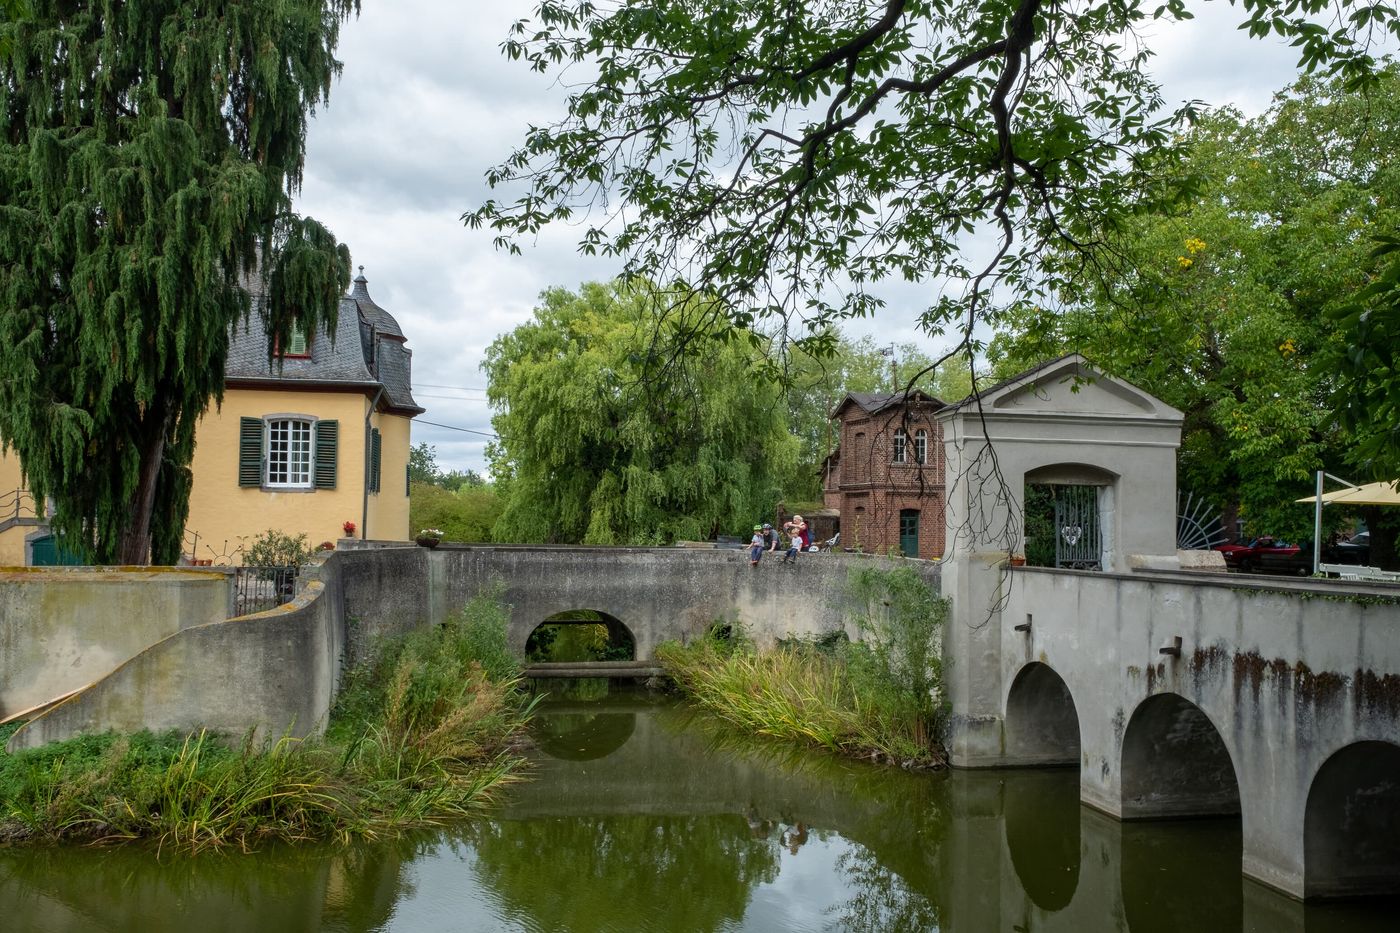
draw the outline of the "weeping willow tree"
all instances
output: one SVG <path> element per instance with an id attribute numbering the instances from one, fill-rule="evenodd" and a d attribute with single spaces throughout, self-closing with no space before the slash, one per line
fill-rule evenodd
<path id="1" fill-rule="evenodd" d="M 496 412 L 492 421 L 500 438 L 488 453 L 505 505 L 493 536 L 499 541 L 606 544 L 658 544 L 746 531 L 770 511 L 796 463 L 798 441 L 787 429 L 786 411 L 775 384 L 759 369 L 763 348 L 716 325 L 709 303 L 695 295 L 661 297 L 650 286 L 585 284 L 577 294 L 559 288 L 545 292 L 533 320 L 498 338 L 487 350 L 488 397 Z M 653 316 L 658 302 L 668 309 L 664 317 Z M 703 343 L 701 355 L 680 352 Z"/>
<path id="2" fill-rule="evenodd" d="M 0 442 L 17 452 L 35 498 L 52 497 L 58 509 L 52 523 L 69 548 L 99 563 L 171 562 L 178 556 L 187 510 L 196 422 L 221 392 L 230 327 L 252 309 L 243 283 L 255 275 L 264 298 L 256 309 L 271 336 L 285 341 L 293 326 L 329 330 L 349 278 L 349 254 L 322 225 L 291 212 L 291 197 L 301 182 L 308 114 L 326 99 L 340 64 L 334 57 L 340 25 L 359 7 L 358 0 L 129 0 L 125 3 L 29 0 L 22 15 L 0 20 L 0 173 Z"/>

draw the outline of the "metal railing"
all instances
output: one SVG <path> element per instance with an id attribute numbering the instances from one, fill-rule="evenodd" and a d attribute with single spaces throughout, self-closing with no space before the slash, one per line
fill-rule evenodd
<path id="1" fill-rule="evenodd" d="M 272 609 L 291 601 L 295 597 L 298 587 L 300 567 L 294 566 L 272 567 L 256 567 L 240 566 L 234 568 L 234 616 L 240 616 Z"/>
<path id="2" fill-rule="evenodd" d="M 0 493 L 0 522 L 18 522 L 23 519 L 42 520 L 47 516 L 37 505 L 33 497 L 27 489 L 21 488 Z"/>

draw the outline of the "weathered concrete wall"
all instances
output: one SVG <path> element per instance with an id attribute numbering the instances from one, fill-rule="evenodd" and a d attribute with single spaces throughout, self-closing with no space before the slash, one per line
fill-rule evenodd
<path id="1" fill-rule="evenodd" d="M 237 735 L 254 728 L 265 739 L 286 733 L 300 737 L 322 731 L 338 684 L 343 643 L 342 610 L 338 568 L 331 560 L 310 572 L 314 578 L 291 604 L 263 613 L 187 627 L 145 648 L 84 691 L 23 726 L 6 746 L 12 752 L 87 733 L 171 729 L 191 731 L 203 728 Z"/>
<path id="2" fill-rule="evenodd" d="M 185 627 L 226 620 L 233 596 L 230 575 L 220 571 L 166 568 L 12 568 L 0 570 L 0 719 L 89 684 L 152 644 Z"/>
<path id="3" fill-rule="evenodd" d="M 292 604 L 268 612 L 217 623 L 196 624 L 154 642 L 97 680 L 94 686 L 30 722 L 9 741 L 10 749 L 26 748 L 92 731 L 208 728 L 219 732 L 308 735 L 322 730 L 344 664 L 365 660 L 379 639 L 442 621 L 476 595 L 498 584 L 511 611 L 510 642 L 522 655 L 530 632 L 548 617 L 569 609 L 590 609 L 614 615 L 633 632 L 638 658 L 649 659 L 660 640 L 700 635 L 715 619 L 738 620 L 762 643 L 785 635 L 826 633 L 847 624 L 847 578 L 852 566 L 893 566 L 892 561 L 849 555 L 806 555 L 795 569 L 769 560 L 752 570 L 743 552 L 680 549 L 445 547 L 432 551 L 416 547 L 378 548 L 332 553 L 311 573 L 313 580 Z M 910 563 L 937 587 L 938 565 L 916 560 Z"/>
<path id="4" fill-rule="evenodd" d="M 743 551 L 666 548 L 475 547 L 444 545 L 434 550 L 415 548 L 353 550 L 337 556 L 343 562 L 351 660 L 358 662 L 375 639 L 427 623 L 438 624 L 474 596 L 499 582 L 511 611 L 510 644 L 523 655 L 528 635 L 547 617 L 569 610 L 595 610 L 618 618 L 635 637 L 637 659 L 650 659 L 660 641 L 703 634 L 717 619 L 741 622 L 762 644 L 786 635 L 820 634 L 844 627 L 851 611 L 846 590 L 851 568 L 874 565 L 892 567 L 901 562 L 865 556 L 827 553 L 802 555 L 796 567 L 782 565 L 768 554 L 755 570 Z M 936 588 L 939 582 L 939 564 L 908 560 Z"/>
<path id="5" fill-rule="evenodd" d="M 1001 709 L 1016 709 L 1017 678 L 1029 665 L 1045 665 L 1063 680 L 1077 714 L 1081 752 L 1082 800 L 1114 816 L 1200 815 L 1237 809 L 1243 820 L 1245 874 L 1296 896 L 1320 892 L 1305 882 L 1304 836 L 1310 789 L 1323 764 L 1340 750 L 1361 741 L 1400 743 L 1400 611 L 1394 590 L 1357 591 L 1323 583 L 1160 574 L 1118 575 L 1022 568 L 1012 572 L 1010 598 L 997 621 L 1000 654 L 968 661 L 992 667 L 989 678 L 1002 685 Z M 1001 752 L 965 764 L 1022 764 L 1012 733 L 1026 724 L 1001 722 Z M 1229 759 L 1212 769 L 1209 743 L 1222 743 Z M 1179 658 L 1158 653 L 1175 638 L 1182 639 Z M 1232 775 L 1238 786 L 1238 802 L 1230 801 Z M 1012 626 L 1029 622 L 1029 631 L 1017 633 Z M 1177 697 L 1199 710 L 1203 719 Z"/>

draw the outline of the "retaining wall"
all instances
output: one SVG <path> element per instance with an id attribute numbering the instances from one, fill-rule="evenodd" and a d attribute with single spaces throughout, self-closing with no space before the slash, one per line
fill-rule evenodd
<path id="1" fill-rule="evenodd" d="M 343 641 L 342 606 L 338 569 L 332 559 L 307 572 L 311 580 L 292 603 L 266 612 L 184 628 L 136 653 L 90 687 L 22 727 L 7 744 L 11 752 L 91 732 L 177 729 L 186 732 L 206 728 L 214 732 L 238 735 L 252 729 L 262 737 L 311 735 L 323 729 L 339 680 Z"/>
<path id="2" fill-rule="evenodd" d="M 181 629 L 227 619 L 233 596 L 231 576 L 223 571 L 171 568 L 6 568 L 0 571 L 0 718 L 4 718 L 91 683 L 152 644 Z"/>

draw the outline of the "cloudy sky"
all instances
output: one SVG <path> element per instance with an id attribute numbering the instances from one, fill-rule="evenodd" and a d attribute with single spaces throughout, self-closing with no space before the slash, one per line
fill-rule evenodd
<path id="1" fill-rule="evenodd" d="M 554 284 L 573 288 L 583 281 L 608 278 L 618 270 L 612 261 L 580 256 L 575 249 L 576 229 L 550 229 L 516 258 L 493 250 L 490 232 L 467 230 L 459 216 L 488 197 L 483 172 L 506 156 L 529 124 L 551 122 L 561 115 L 565 93 L 552 76 L 540 76 L 500 55 L 499 47 L 513 20 L 529 15 L 536 0 L 365 0 L 362 15 L 344 26 L 339 53 L 345 71 L 312 126 L 300 209 L 328 224 L 363 266 L 374 299 L 398 318 L 413 350 L 415 396 L 428 411 L 417 420 L 412 439 L 434 445 L 442 468 L 484 470 L 484 448 L 491 425 L 480 364 L 485 349 L 497 335 L 527 320 L 541 290 Z M 1198 5 L 1195 21 L 1156 29 L 1149 43 L 1158 55 L 1154 70 L 1171 100 L 1197 99 L 1258 114 L 1295 74 L 1295 54 L 1276 40 L 1252 42 L 1234 28 L 1238 10 L 1218 2 Z M 912 326 L 919 294 L 911 289 L 907 308 L 896 298 L 883 316 L 847 329 L 889 341 L 922 341 Z"/>

